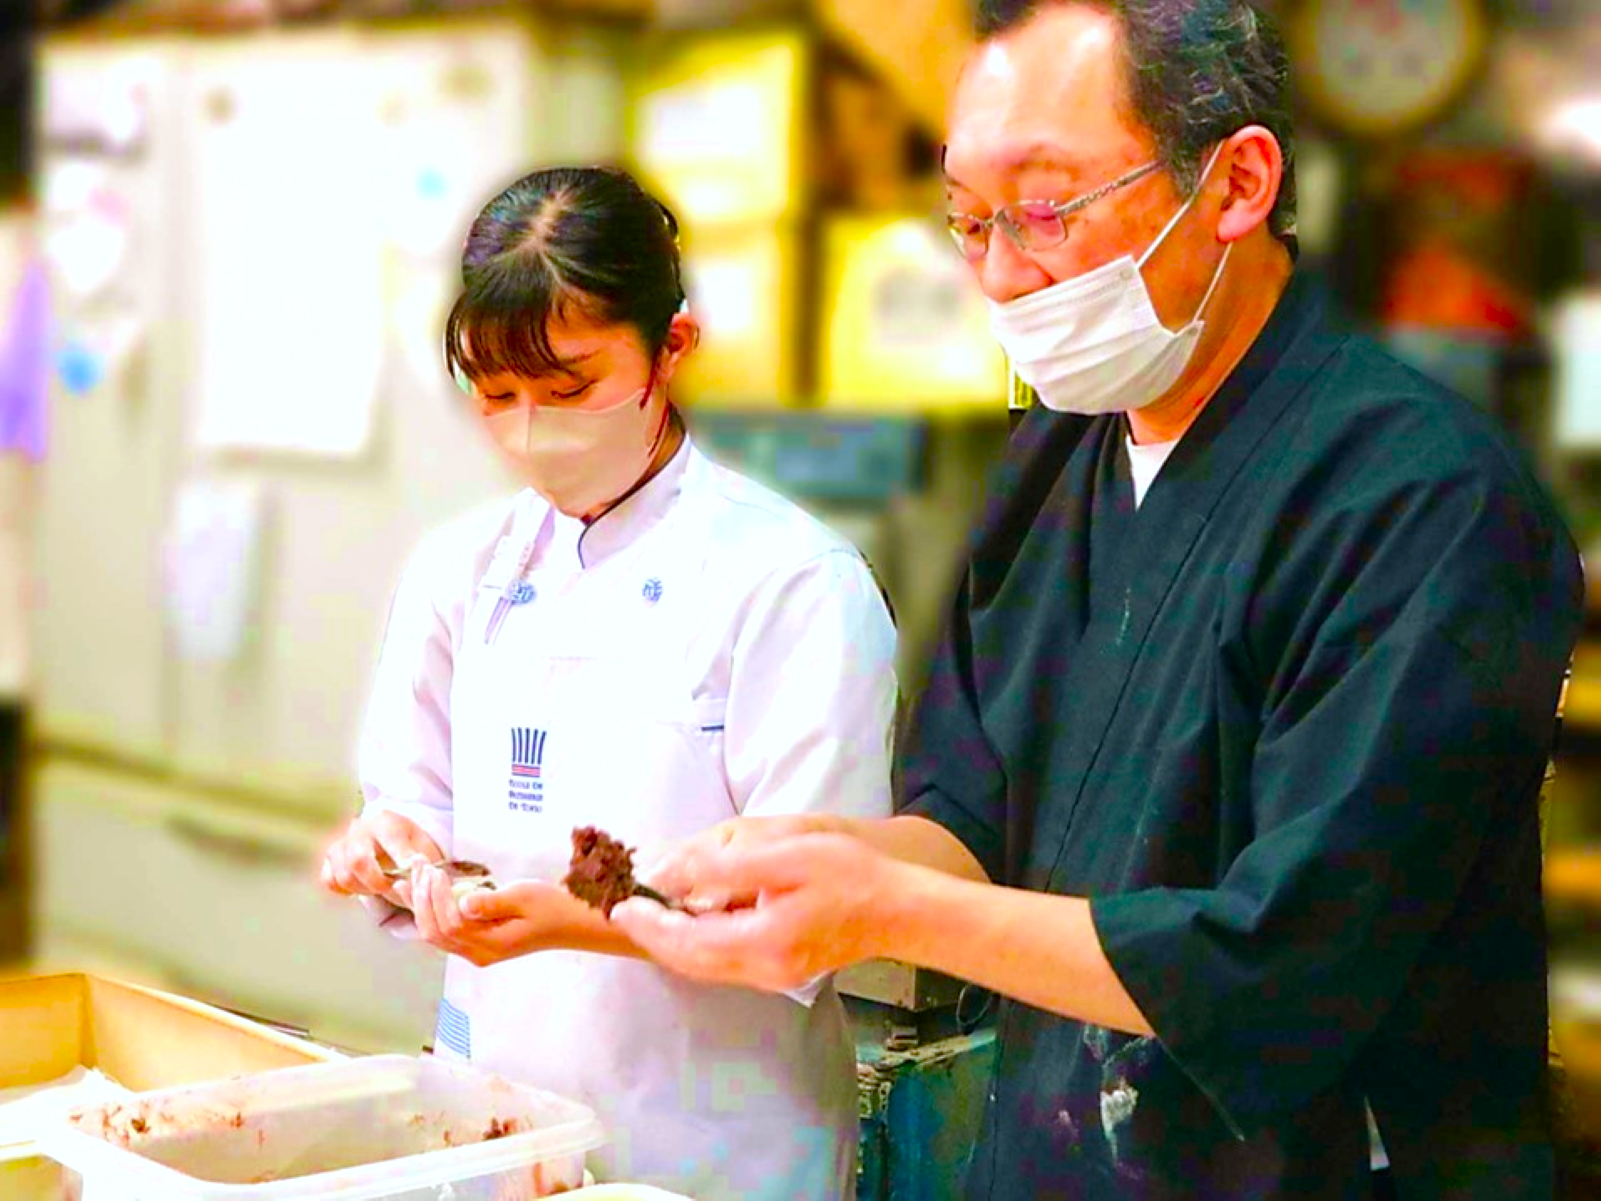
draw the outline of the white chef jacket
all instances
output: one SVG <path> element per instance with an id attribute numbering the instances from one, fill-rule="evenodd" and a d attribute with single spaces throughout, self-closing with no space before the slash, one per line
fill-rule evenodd
<path id="1" fill-rule="evenodd" d="M 529 491 L 442 528 L 418 549 L 397 590 L 360 750 L 365 803 L 411 817 L 450 854 L 486 861 L 500 877 L 560 878 L 573 825 L 598 824 L 650 855 L 726 817 L 825 811 L 875 818 L 889 815 L 889 745 L 895 698 L 893 627 L 871 572 L 852 546 L 786 500 L 704 458 L 690 443 L 639 492 L 587 529 Z M 451 959 L 436 1049 L 592 1103 L 612 1128 L 613 1144 L 595 1163 L 602 1177 L 641 1179 L 697 1197 L 840 1197 L 851 1190 L 857 1115 L 851 1049 L 837 997 L 825 986 L 810 1007 L 789 998 L 689 984 L 646 962 L 552 950 L 482 970 Z M 404 937 L 410 915 L 388 909 L 384 923 Z"/>

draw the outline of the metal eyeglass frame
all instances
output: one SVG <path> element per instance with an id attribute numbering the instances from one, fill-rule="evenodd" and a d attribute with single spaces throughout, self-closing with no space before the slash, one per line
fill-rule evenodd
<path id="1" fill-rule="evenodd" d="M 1014 245 L 1023 252 L 1030 253 L 1053 249 L 1067 241 L 1066 217 L 1160 169 L 1161 161 L 1153 160 L 1081 196 L 1060 203 L 1040 200 L 1023 200 L 1003 207 L 990 218 L 979 218 L 970 214 L 951 212 L 946 213 L 946 228 L 957 248 L 970 261 L 981 259 L 988 250 L 992 228 L 998 225 Z M 1025 245 L 1023 233 L 1010 214 L 1023 206 L 1047 206 L 1056 219 L 1059 235 L 1043 244 Z M 976 253 L 970 253 L 970 246 L 981 234 L 982 242 Z M 967 232 L 957 228 L 957 221 L 963 222 Z"/>

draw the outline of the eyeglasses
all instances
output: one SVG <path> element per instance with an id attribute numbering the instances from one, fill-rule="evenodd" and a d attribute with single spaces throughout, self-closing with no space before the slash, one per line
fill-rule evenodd
<path id="1" fill-rule="evenodd" d="M 992 218 L 980 218 L 967 213 L 951 212 L 946 215 L 947 228 L 959 251 L 970 262 L 981 260 L 987 254 L 992 226 L 999 226 L 1016 247 L 1026 253 L 1047 251 L 1063 245 L 1067 238 L 1066 217 L 1158 170 L 1161 162 L 1151 161 L 1086 194 L 1065 202 L 1021 201 L 1002 207 Z"/>

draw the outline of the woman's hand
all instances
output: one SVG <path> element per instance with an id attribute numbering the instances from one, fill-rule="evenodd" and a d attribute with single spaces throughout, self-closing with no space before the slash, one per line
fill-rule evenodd
<path id="1" fill-rule="evenodd" d="M 417 934 L 428 944 L 482 968 L 544 949 L 568 945 L 565 935 L 591 921 L 588 907 L 558 885 L 540 882 L 522 882 L 491 890 L 477 890 L 457 900 L 451 879 L 437 867 L 419 866 L 413 872 L 410 888 Z"/>
<path id="2" fill-rule="evenodd" d="M 327 849 L 321 872 L 321 886 L 336 895 L 377 897 L 397 906 L 410 907 L 410 883 L 404 878 L 395 881 L 385 876 L 380 865 L 380 854 L 397 867 L 419 860 L 432 864 L 444 860 L 443 852 L 429 835 L 409 819 L 385 810 L 375 810 L 354 820 L 345 833 Z"/>

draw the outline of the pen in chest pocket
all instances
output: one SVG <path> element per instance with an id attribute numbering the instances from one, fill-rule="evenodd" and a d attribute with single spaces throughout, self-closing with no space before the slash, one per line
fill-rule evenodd
<path id="1" fill-rule="evenodd" d="M 532 600 L 534 595 L 533 586 L 524 578 L 530 567 L 535 547 L 535 543 L 531 540 L 524 543 L 517 560 L 516 566 L 500 595 L 486 625 L 484 640 L 486 644 L 492 643 L 511 608 Z"/>

